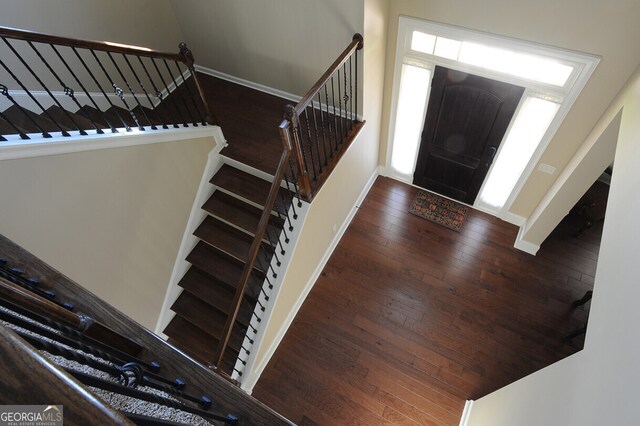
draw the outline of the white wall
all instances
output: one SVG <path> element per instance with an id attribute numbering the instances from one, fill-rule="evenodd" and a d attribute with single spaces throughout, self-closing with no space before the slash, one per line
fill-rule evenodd
<path id="1" fill-rule="evenodd" d="M 198 64 L 228 74 L 301 96 L 305 94 L 351 40 L 354 33 L 362 31 L 362 18 L 363 0 L 187 0 L 172 0 L 173 7 L 187 42 L 191 46 Z"/>
<path id="2" fill-rule="evenodd" d="M 0 160 L 0 232 L 146 327 L 153 328 L 159 314 L 171 272 L 209 152 L 214 144 L 213 137 L 191 140 L 14 160 Z"/>
<path id="3" fill-rule="evenodd" d="M 1 6 L 0 25 L 21 29 L 47 33 L 60 36 L 103 41 L 111 41 L 141 46 L 178 53 L 177 46 L 182 39 L 182 35 L 168 0 L 3 0 Z"/>
<path id="4" fill-rule="evenodd" d="M 468 425 L 473 426 L 487 425 L 496 426 L 561 425 L 566 426 L 635 425 L 639 423 L 637 406 L 638 384 L 640 380 L 640 340 L 637 336 L 637 326 L 640 322 L 640 310 L 638 306 L 640 295 L 638 254 L 640 250 L 640 198 L 637 193 L 640 182 L 640 143 L 640 68 L 638 68 L 612 109 L 622 106 L 622 118 L 616 152 L 614 173 L 612 179 L 589 321 L 584 351 L 578 353 L 482 398 L 474 403 Z M 607 128 L 606 115 L 603 123 L 598 123 L 597 128 Z"/>

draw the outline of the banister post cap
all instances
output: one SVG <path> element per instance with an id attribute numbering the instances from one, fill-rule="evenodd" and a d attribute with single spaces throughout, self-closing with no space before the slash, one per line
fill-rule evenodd
<path id="1" fill-rule="evenodd" d="M 358 41 L 358 48 L 356 49 L 361 50 L 364 46 L 364 39 L 361 33 L 355 33 L 352 40 L 354 41 Z"/>

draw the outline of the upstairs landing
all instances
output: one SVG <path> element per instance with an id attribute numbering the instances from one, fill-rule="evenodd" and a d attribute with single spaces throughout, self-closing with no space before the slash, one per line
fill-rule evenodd
<path id="1" fill-rule="evenodd" d="M 199 78 L 204 88 L 206 99 L 213 114 L 217 119 L 229 146 L 222 151 L 223 155 L 272 175 L 275 173 L 282 150 L 282 144 L 279 134 L 278 127 L 283 119 L 285 106 L 295 102 L 214 77 L 200 73 Z"/>

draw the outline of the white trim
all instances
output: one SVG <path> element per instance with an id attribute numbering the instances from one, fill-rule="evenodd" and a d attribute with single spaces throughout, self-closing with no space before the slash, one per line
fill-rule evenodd
<path id="1" fill-rule="evenodd" d="M 123 127 L 116 133 L 95 134 L 84 136 L 77 136 L 78 132 L 71 132 L 72 137 L 64 137 L 57 133 L 51 133 L 53 137 L 48 139 L 43 138 L 26 140 L 22 140 L 16 135 L 10 135 L 4 136 L 9 140 L 0 143 L 0 160 L 6 160 L 54 155 L 97 150 L 128 147 L 128 146 L 170 142 L 205 137 L 216 137 L 221 127 L 208 125 L 203 126 L 175 129 L 165 129 L 141 131 L 137 129 L 127 132 Z"/>
<path id="2" fill-rule="evenodd" d="M 218 71 L 213 69 L 198 65 L 195 65 L 195 70 L 198 72 L 246 87 L 265 93 L 291 101 L 295 106 L 303 97 L 258 83 L 247 80 Z M 333 106 L 326 106 L 322 107 L 334 114 L 335 110 Z M 361 122 L 364 121 L 363 114 L 357 114 L 357 120 Z M 315 108 L 319 108 L 319 103 L 314 100 L 313 104 Z"/>
<path id="3" fill-rule="evenodd" d="M 391 169 L 391 157 L 393 150 L 393 143 L 402 64 L 409 58 L 408 63 L 416 64 L 421 63 L 439 65 L 508 83 L 524 86 L 530 92 L 550 94 L 564 98 L 559 109 L 511 192 L 500 212 L 491 209 L 478 207 L 488 213 L 500 217 L 509 217 L 508 212 L 568 113 L 600 61 L 600 57 L 568 50 L 468 29 L 400 15 L 398 29 L 391 100 L 390 120 L 385 164 L 388 175 L 398 177 Z M 570 64 L 575 69 L 563 88 L 533 82 L 443 58 L 412 51 L 410 47 L 410 39 L 414 30 L 484 43 L 552 58 Z M 496 161 L 500 153 L 496 154 Z M 400 180 L 407 182 L 406 178 Z"/>
<path id="4" fill-rule="evenodd" d="M 265 172 L 247 165 L 243 163 L 226 156 L 222 154 L 224 158 L 224 163 L 237 169 L 271 183 L 275 177 Z"/>
<path id="5" fill-rule="evenodd" d="M 364 187 L 351 210 L 336 233 L 331 243 L 327 249 L 324 255 L 306 284 L 300 296 L 296 301 L 294 305 L 267 351 L 261 363 L 247 373 L 246 377 L 243 378 L 242 389 L 249 393 L 251 393 L 261 374 L 276 350 L 309 293 L 312 289 L 314 285 L 339 242 L 358 210 L 375 181 L 380 173 L 379 168 L 376 168 Z"/>
<path id="6" fill-rule="evenodd" d="M 208 160 L 203 173 L 200 183 L 182 239 L 177 255 L 169 282 L 166 289 L 163 303 L 155 328 L 155 333 L 165 339 L 168 337 L 162 332 L 175 315 L 170 307 L 180 294 L 182 290 L 178 283 L 187 271 L 190 265 L 185 259 L 198 242 L 198 238 L 192 234 L 206 216 L 207 214 L 201 207 L 211 195 L 214 190 L 214 186 L 209 183 L 209 180 L 222 165 L 223 161 L 220 151 L 226 146 L 226 142 L 219 126 L 215 126 L 216 130 L 213 136 L 216 141 L 216 146 L 208 153 Z"/>
<path id="7" fill-rule="evenodd" d="M 501 219 L 507 222 L 517 226 L 519 227 L 523 227 L 527 220 L 525 217 L 516 214 L 508 211 L 504 212 L 502 212 L 497 216 Z"/>
<path id="8" fill-rule="evenodd" d="M 464 407 L 459 425 L 460 426 L 467 426 L 470 416 L 474 401 L 472 400 L 467 400 Z"/>
<path id="9" fill-rule="evenodd" d="M 301 207 L 291 207 L 289 211 L 289 218 L 293 220 L 292 225 L 294 229 L 288 232 L 289 242 L 287 244 L 282 234 L 278 236 L 281 246 L 276 249 L 285 248 L 285 255 L 280 257 L 282 263 L 279 268 L 274 255 L 271 262 L 271 268 L 278 274 L 277 278 L 271 280 L 274 288 L 269 290 L 267 285 L 263 283 L 263 289 L 270 295 L 267 302 L 264 292 L 260 293 L 260 302 L 265 308 L 265 312 L 261 312 L 257 303 L 253 311 L 262 319 L 259 323 L 254 315 L 251 319 L 251 326 L 259 332 L 253 334 L 253 345 L 246 335 L 241 347 L 249 349 L 251 353 L 247 357 L 246 352 L 241 351 L 239 356 L 246 364 L 236 361 L 235 369 L 242 372 L 241 378 L 234 370 L 233 378 L 239 381 L 242 389 L 246 391 L 245 383 L 249 382 L 253 388 L 259 376 L 254 378 L 255 372 L 254 366 L 264 337 L 264 332 L 267 328 L 270 321 L 284 281 L 290 267 L 292 258 L 295 252 L 310 206 L 307 202 L 301 200 Z M 297 219 L 293 219 L 293 209 L 298 214 Z M 250 327 L 247 333 L 252 331 Z M 251 393 L 252 388 L 247 392 Z"/>
<path id="10" fill-rule="evenodd" d="M 524 236 L 526 227 L 526 223 L 521 225 L 515 242 L 514 247 L 520 250 L 535 256 L 537 252 L 540 248 L 540 246 L 530 242 L 524 240 Z"/>
<path id="11" fill-rule="evenodd" d="M 297 95 L 277 89 L 251 81 L 227 74 L 213 69 L 198 65 L 195 65 L 195 71 L 208 75 L 243 86 L 282 98 L 289 100 L 296 103 L 303 98 L 301 96 Z"/>

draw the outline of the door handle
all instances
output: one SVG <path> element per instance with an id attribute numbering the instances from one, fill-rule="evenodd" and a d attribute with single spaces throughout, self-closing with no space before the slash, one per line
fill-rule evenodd
<path id="1" fill-rule="evenodd" d="M 487 148 L 487 157 L 484 165 L 487 167 L 489 167 L 492 163 L 495 156 L 497 152 L 497 148 L 493 146 L 491 146 Z"/>

